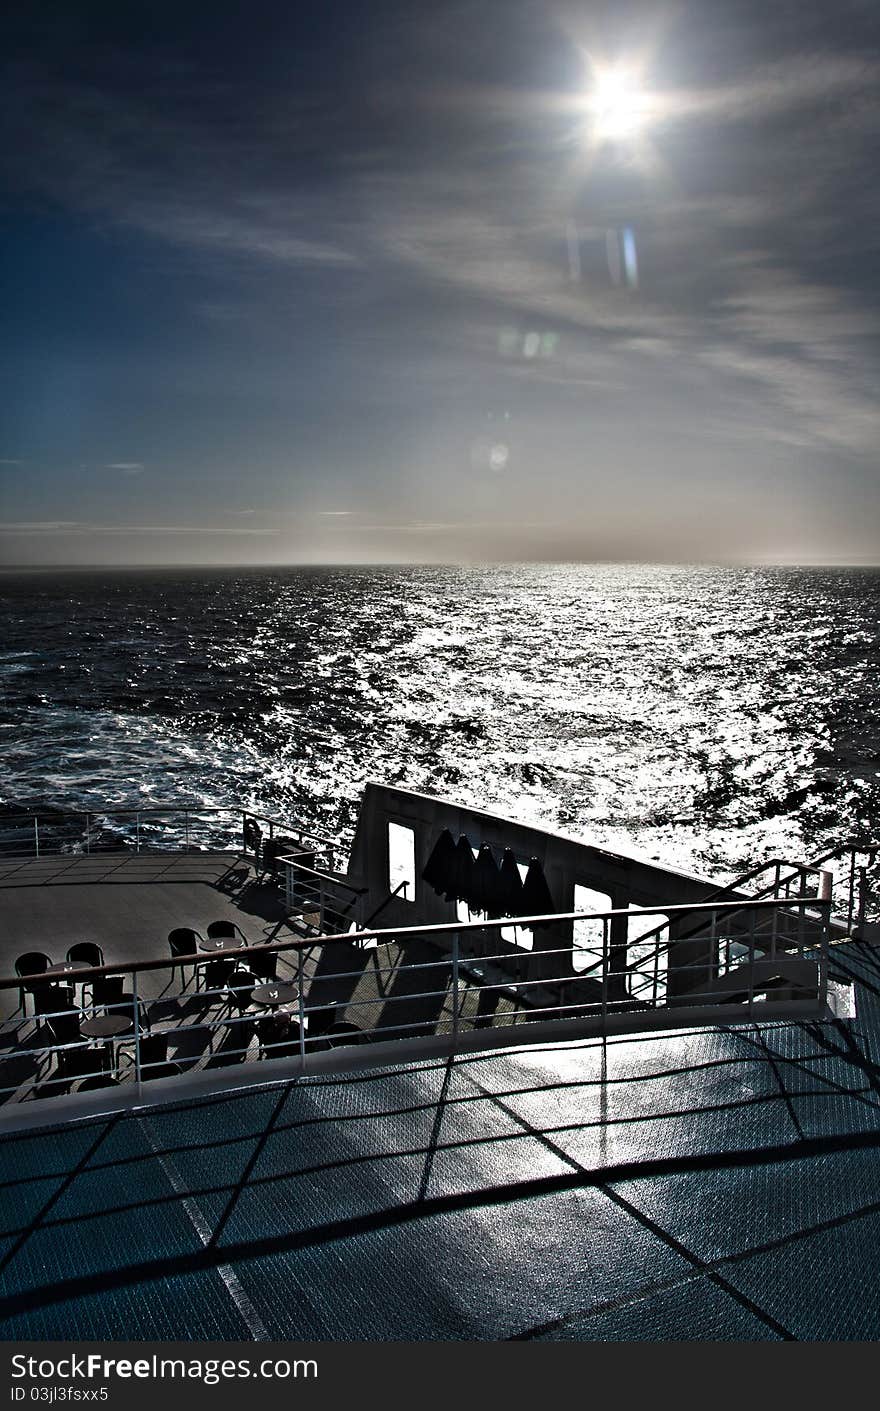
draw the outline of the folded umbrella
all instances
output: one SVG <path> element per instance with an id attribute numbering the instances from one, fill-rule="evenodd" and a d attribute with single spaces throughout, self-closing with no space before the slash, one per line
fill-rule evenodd
<path id="1" fill-rule="evenodd" d="M 460 900 L 475 908 L 473 886 L 474 861 L 472 849 L 468 838 L 462 834 L 458 840 L 453 870 L 453 878 L 452 895 L 447 895 L 448 900 Z"/>
<path id="2" fill-rule="evenodd" d="M 495 916 L 502 914 L 499 909 L 500 887 L 500 876 L 490 844 L 483 842 L 480 847 L 479 853 L 473 868 L 473 887 L 474 909 Z"/>
<path id="3" fill-rule="evenodd" d="M 520 915 L 537 915 L 555 913 L 556 908 L 541 865 L 534 856 L 530 861 L 527 873 L 523 884 Z M 541 926 L 550 923 L 537 923 Z"/>
<path id="4" fill-rule="evenodd" d="M 499 873 L 499 915 L 513 916 L 523 914 L 522 905 L 523 883 L 515 857 L 511 849 L 507 847 L 503 853 Z"/>
<path id="5" fill-rule="evenodd" d="M 453 885 L 454 871 L 457 858 L 456 846 L 452 835 L 448 829 L 444 828 L 436 842 L 422 872 L 422 878 L 429 883 L 438 895 L 450 892 Z M 453 900 L 453 896 L 447 896 L 447 900 Z"/>

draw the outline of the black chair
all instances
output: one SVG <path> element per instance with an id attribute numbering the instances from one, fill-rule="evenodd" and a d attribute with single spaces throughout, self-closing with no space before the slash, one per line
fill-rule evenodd
<path id="1" fill-rule="evenodd" d="M 173 960 L 181 962 L 187 958 L 193 957 L 198 954 L 199 944 L 202 938 L 198 932 L 191 928 L 178 927 L 168 933 L 168 942 Z M 188 979 L 185 979 L 185 965 L 181 963 L 172 966 L 172 978 L 179 967 L 182 976 L 185 980 L 182 989 L 186 989 L 192 978 L 192 971 Z"/>
<path id="2" fill-rule="evenodd" d="M 94 1047 L 87 1046 L 80 1049 L 69 1049 L 58 1054 L 59 1066 L 59 1077 L 71 1083 L 80 1079 L 78 1090 L 85 1091 L 115 1085 L 116 1081 L 111 1072 L 111 1057 L 109 1052 L 104 1046 Z"/>
<path id="3" fill-rule="evenodd" d="M 124 991 L 119 998 L 118 1002 L 114 1002 L 106 1006 L 107 1012 L 122 1015 L 133 1020 L 134 996 L 132 992 Z M 151 1022 L 147 1005 L 145 1001 L 138 998 L 138 1027 L 141 1034 L 148 1033 L 151 1028 Z M 132 1038 L 131 1034 L 126 1033 L 120 1037 L 120 1041 L 124 1042 Z"/>
<path id="4" fill-rule="evenodd" d="M 76 1064 L 81 1061 L 81 1054 L 88 1052 L 100 1054 L 104 1050 L 89 1050 L 84 1041 L 80 1030 L 81 1014 L 77 1009 L 59 1013 L 47 1021 L 52 1045 L 67 1045 L 78 1044 L 79 1048 L 63 1048 L 56 1054 L 58 1078 L 71 1080 L 76 1077 L 86 1076 L 97 1071 L 94 1066 L 84 1072 L 76 1071 Z"/>
<path id="5" fill-rule="evenodd" d="M 73 1010 L 75 997 L 73 986 L 62 984 L 48 984 L 34 987 L 33 992 L 35 1017 L 54 1014 L 59 1011 Z"/>
<path id="6" fill-rule="evenodd" d="M 66 958 L 68 962 L 77 962 L 86 964 L 92 967 L 102 967 L 105 962 L 102 948 L 95 942 L 79 942 L 69 947 Z M 81 981 L 81 1000 L 85 1005 L 85 992 L 87 988 L 92 992 L 92 981 Z"/>
<path id="7" fill-rule="evenodd" d="M 16 960 L 15 965 L 16 976 L 23 977 L 44 974 L 53 964 L 52 958 L 44 953 L 34 951 L 21 954 Z M 24 983 L 19 990 L 19 1007 L 23 1015 L 26 1015 L 25 1002 L 25 995 L 28 993 L 35 994 L 35 988 Z M 40 986 L 36 988 L 44 988 Z"/>
<path id="8" fill-rule="evenodd" d="M 241 946 L 248 946 L 247 937 L 233 921 L 223 919 L 210 922 L 207 927 L 207 937 L 213 939 L 236 938 Z"/>
<path id="9" fill-rule="evenodd" d="M 105 1008 L 116 1007 L 124 998 L 124 977 L 120 975 L 105 975 L 95 979 L 92 990 L 92 1003 L 94 1007 Z"/>
<path id="10" fill-rule="evenodd" d="M 325 1036 L 331 1048 L 335 1048 L 347 1045 L 359 1045 L 369 1042 L 369 1035 L 352 1023 L 339 1021 L 330 1026 L 325 1032 Z"/>
<path id="11" fill-rule="evenodd" d="M 300 1055 L 300 1027 L 285 1011 L 260 1018 L 257 1022 L 257 1032 L 260 1048 L 260 1059 L 267 1059 Z"/>
<path id="12" fill-rule="evenodd" d="M 66 958 L 68 962 L 81 962 L 96 968 L 102 967 L 105 963 L 102 948 L 95 942 L 80 942 L 71 946 L 68 950 Z"/>
<path id="13" fill-rule="evenodd" d="M 230 1007 L 243 1012 L 252 1004 L 255 978 L 250 970 L 238 967 L 234 969 L 227 980 L 228 1000 Z"/>
<path id="14" fill-rule="evenodd" d="M 60 1045 L 79 1043 L 83 1041 L 80 1027 L 81 1021 L 80 1011 L 73 1008 L 54 1014 L 47 1022 L 52 1035 L 53 1043 Z"/>
<path id="15" fill-rule="evenodd" d="M 207 991 L 224 990 L 230 977 L 236 969 L 236 960 L 221 957 L 210 961 L 200 968 L 199 975 L 202 989 Z"/>
<path id="16" fill-rule="evenodd" d="M 140 1041 L 141 1081 L 147 1081 L 177 1075 L 183 1071 L 180 1064 L 168 1059 L 168 1034 L 162 1031 L 154 1034 L 145 1035 Z M 135 1067 L 135 1058 L 133 1053 L 126 1051 L 121 1058 L 130 1065 Z"/>
<path id="17" fill-rule="evenodd" d="M 45 1041 L 53 1044 L 77 1042 L 81 1041 L 80 1026 L 81 1012 L 74 1004 L 74 991 L 72 986 L 60 984 L 49 984 L 34 988 L 34 1018 L 39 1017 L 46 1025 L 49 1031 Z"/>
<path id="18" fill-rule="evenodd" d="M 321 1006 L 311 1009 L 306 1006 L 306 1015 L 308 1022 L 308 1033 L 310 1038 L 326 1034 L 331 1027 L 337 1022 L 337 1005 Z"/>
<path id="19" fill-rule="evenodd" d="M 78 1082 L 77 1087 L 78 1092 L 95 1090 L 118 1085 L 118 1079 L 109 1072 L 103 1072 L 90 1076 Z"/>
<path id="20" fill-rule="evenodd" d="M 274 981 L 277 977 L 278 952 L 274 951 L 265 952 L 259 945 L 250 948 L 250 953 L 248 959 L 248 966 L 253 975 L 263 982 Z"/>
<path id="21" fill-rule="evenodd" d="M 225 1038 L 218 1049 L 214 1050 L 206 1066 L 210 1068 L 230 1066 L 246 1061 L 248 1046 L 254 1033 L 254 1019 L 249 1016 L 241 1016 L 227 1022 Z"/>

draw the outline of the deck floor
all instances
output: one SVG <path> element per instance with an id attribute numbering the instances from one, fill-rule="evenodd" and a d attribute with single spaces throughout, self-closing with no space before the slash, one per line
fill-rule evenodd
<path id="1" fill-rule="evenodd" d="M 880 959 L 870 946 L 855 942 L 835 950 L 834 972 L 856 984 L 857 1017 L 823 1023 L 755 1024 L 470 1056 L 284 1082 L 0 1139 L 0 1332 L 5 1339 L 178 1339 L 817 1340 L 880 1340 L 880 1212 Z"/>
<path id="2" fill-rule="evenodd" d="M 0 975 L 13 976 L 16 957 L 32 949 L 46 953 L 56 962 L 64 959 L 71 944 L 89 939 L 101 944 L 107 965 L 121 965 L 169 957 L 168 932 L 177 927 L 191 926 L 203 934 L 211 920 L 234 920 L 250 942 L 281 939 L 291 932 L 278 888 L 261 881 L 245 861 L 229 854 L 119 855 L 0 862 Z M 144 997 L 151 998 L 161 990 L 168 978 L 160 973 L 144 976 Z M 6 1018 L 18 1002 L 17 992 L 0 993 L 0 1017 Z"/>

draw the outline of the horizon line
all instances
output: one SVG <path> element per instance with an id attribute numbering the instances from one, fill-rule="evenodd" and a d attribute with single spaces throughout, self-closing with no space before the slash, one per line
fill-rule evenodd
<path id="1" fill-rule="evenodd" d="M 602 566 L 757 568 L 823 569 L 834 568 L 880 570 L 880 561 L 852 560 L 784 560 L 752 559 L 618 558 L 548 559 L 544 558 L 476 559 L 386 560 L 326 559 L 268 562 L 160 562 L 126 563 L 97 562 L 88 564 L 65 562 L 33 564 L 22 563 L 0 564 L 0 573 L 73 572 L 96 572 L 100 571 L 143 572 L 160 570 L 261 571 L 332 568 L 435 568 L 544 566 L 549 567 Z"/>

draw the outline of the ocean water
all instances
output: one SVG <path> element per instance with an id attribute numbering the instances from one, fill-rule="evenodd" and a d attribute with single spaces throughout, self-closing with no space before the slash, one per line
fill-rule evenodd
<path id="1" fill-rule="evenodd" d="M 360 793 L 369 778 L 446 796 L 715 877 L 730 877 L 774 854 L 810 858 L 832 841 L 880 836 L 880 572 L 872 570 L 603 565 L 3 573 L 0 580 L 0 803 L 6 812 L 36 804 L 76 809 L 146 805 L 248 805 L 270 814 L 294 813 L 326 832 L 349 839 Z"/>

